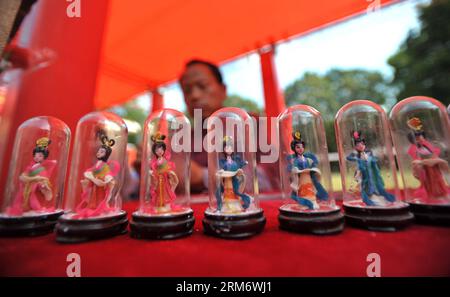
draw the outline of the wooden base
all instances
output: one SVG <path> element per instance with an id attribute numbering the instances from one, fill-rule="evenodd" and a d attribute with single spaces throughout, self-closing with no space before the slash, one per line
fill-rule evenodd
<path id="1" fill-rule="evenodd" d="M 410 203 L 410 210 L 414 215 L 417 222 L 422 224 L 426 224 L 444 226 L 450 226 L 450 205 L 438 205 L 422 204 Z"/>
<path id="2" fill-rule="evenodd" d="M 247 214 L 231 215 L 227 215 L 205 212 L 203 223 L 204 232 L 205 234 L 221 238 L 230 239 L 236 239 L 247 238 L 260 233 L 264 228 L 266 221 L 266 219 L 262 210 Z"/>
<path id="3" fill-rule="evenodd" d="M 336 234 L 342 232 L 344 228 L 344 217 L 340 209 L 333 210 L 328 212 L 302 212 L 285 210 L 280 208 L 278 217 L 280 229 L 291 232 L 323 235 Z"/>
<path id="4" fill-rule="evenodd" d="M 56 240 L 61 243 L 75 243 L 107 238 L 126 233 L 126 229 L 128 224 L 127 215 L 125 211 L 121 211 L 118 215 L 97 218 L 79 219 L 72 219 L 64 215 L 59 218 L 55 228 L 56 236 Z"/>
<path id="5" fill-rule="evenodd" d="M 64 212 L 62 211 L 55 212 L 48 214 L 44 214 L 32 216 L 8 217 L 0 217 L 0 236 L 10 237 L 31 236 L 35 236 L 44 235 L 53 232 L 56 223 L 58 219 Z"/>
<path id="6" fill-rule="evenodd" d="M 187 236 L 192 234 L 195 221 L 192 210 L 186 213 L 163 216 L 156 216 L 140 215 L 136 212 L 132 214 L 132 219 L 130 223 L 130 236 L 137 239 L 173 239 Z"/>
<path id="7" fill-rule="evenodd" d="M 395 231 L 408 227 L 414 220 L 414 215 L 409 211 L 409 207 L 405 202 L 404 206 L 388 208 L 357 207 L 344 205 L 345 217 L 345 222 L 349 225 L 374 231 Z"/>

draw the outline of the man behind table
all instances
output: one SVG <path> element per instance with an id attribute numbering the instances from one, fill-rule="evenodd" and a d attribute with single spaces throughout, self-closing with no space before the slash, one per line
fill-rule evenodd
<path id="1" fill-rule="evenodd" d="M 192 60 L 187 63 L 179 81 L 182 90 L 189 115 L 193 118 L 195 109 L 202 109 L 202 122 L 217 110 L 224 107 L 224 102 L 227 97 L 227 89 L 220 71 L 217 66 L 209 62 L 201 60 Z M 191 189 L 192 193 L 201 193 L 207 190 L 208 181 L 207 160 L 207 152 L 202 148 L 202 152 L 196 152 L 192 149 L 191 158 Z M 278 163 L 260 164 L 258 161 L 258 168 L 257 172 L 260 191 L 264 192 L 279 191 Z M 202 128 L 202 139 L 206 136 L 206 129 Z M 194 123 L 193 127 L 200 126 L 199 123 Z M 259 153 L 257 159 L 259 162 Z"/>

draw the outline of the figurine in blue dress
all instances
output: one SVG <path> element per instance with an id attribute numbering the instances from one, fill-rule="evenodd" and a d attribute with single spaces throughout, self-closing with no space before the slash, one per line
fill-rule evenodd
<path id="1" fill-rule="evenodd" d="M 301 205 L 306 207 L 311 210 L 318 210 L 320 207 L 316 200 L 323 201 L 327 201 L 329 196 L 327 192 L 321 184 L 320 181 L 321 171 L 317 166 L 319 162 L 317 157 L 312 152 L 305 152 L 305 143 L 301 138 L 301 133 L 297 131 L 293 133 L 293 139 L 290 145 L 294 154 L 288 156 L 288 166 L 287 170 L 291 173 L 291 198 Z"/>
<path id="2" fill-rule="evenodd" d="M 229 136 L 225 136 L 223 142 L 223 152 L 224 158 L 219 159 L 219 169 L 216 174 L 219 185 L 216 192 L 217 207 L 217 211 L 224 213 L 241 213 L 248 209 L 251 203 L 252 199 L 249 195 L 243 193 L 245 186 L 245 175 L 242 168 L 248 164 L 238 155 L 234 154 L 233 145 L 233 138 Z"/>
<path id="3" fill-rule="evenodd" d="M 362 136 L 360 131 L 352 131 L 352 141 L 355 152 L 353 152 L 346 157 L 348 161 L 357 163 L 357 168 L 355 174 L 355 179 L 357 182 L 357 190 L 353 192 L 360 195 L 364 203 L 368 206 L 383 206 L 389 203 L 395 202 L 395 196 L 387 192 L 384 187 L 384 182 L 381 175 L 377 157 L 373 155 L 372 151 L 366 148 L 366 144 L 365 140 Z"/>

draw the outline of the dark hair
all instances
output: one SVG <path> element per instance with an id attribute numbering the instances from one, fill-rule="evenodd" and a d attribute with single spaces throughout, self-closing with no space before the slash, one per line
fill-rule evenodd
<path id="1" fill-rule="evenodd" d="M 185 67 L 187 68 L 194 65 L 202 65 L 207 66 L 215 78 L 218 83 L 224 85 L 223 78 L 221 73 L 217 65 L 207 61 L 198 59 L 193 59 L 186 63 Z"/>
<path id="2" fill-rule="evenodd" d="M 102 143 L 102 144 L 97 151 L 101 149 L 101 148 L 105 149 L 105 156 L 101 157 L 103 158 L 98 158 L 98 160 L 103 160 L 101 161 L 107 162 L 112 152 L 112 146 L 116 145 L 115 144 L 115 140 L 113 139 L 108 139 L 107 135 L 106 134 L 103 130 L 96 131 L 99 138 Z"/>
<path id="3" fill-rule="evenodd" d="M 49 152 L 48 148 L 44 147 L 43 147 L 38 146 L 33 149 L 33 155 L 34 157 L 36 153 L 42 153 L 44 157 L 44 159 L 47 159 L 49 155 Z"/>
<path id="4" fill-rule="evenodd" d="M 152 146 L 152 151 L 155 156 L 156 154 L 156 149 L 161 148 L 165 151 L 164 152 L 166 151 L 166 144 L 163 142 L 154 142 Z"/>
<path id="5" fill-rule="evenodd" d="M 104 150 L 105 148 L 105 156 L 104 156 L 101 158 L 98 159 L 101 160 L 105 162 L 107 162 L 112 152 L 112 150 L 110 146 L 103 144 L 99 149 L 103 148 Z"/>
<path id="6" fill-rule="evenodd" d="M 305 141 L 302 139 L 300 131 L 296 131 L 292 133 L 292 135 L 293 139 L 290 144 L 291 149 L 297 156 L 297 152 L 295 150 L 296 145 L 301 144 L 302 144 L 303 147 L 305 147 Z"/>
<path id="7" fill-rule="evenodd" d="M 232 156 L 234 155 L 234 143 L 232 141 L 234 140 L 227 139 L 229 140 L 224 139 L 222 142 L 222 151 L 225 157 L 226 155 L 227 157 L 227 153 L 225 151 L 225 147 L 230 146 L 233 148 L 233 150 L 230 155 Z"/>
<path id="8" fill-rule="evenodd" d="M 365 139 L 362 135 L 362 132 L 360 131 L 352 131 L 351 134 L 352 142 L 353 146 L 355 146 L 359 143 L 367 144 L 366 143 Z"/>
<path id="9" fill-rule="evenodd" d="M 424 131 L 416 131 L 408 133 L 407 137 L 409 141 L 413 144 L 415 144 L 416 143 L 415 138 L 419 136 L 427 137 L 426 136 Z"/>
<path id="10" fill-rule="evenodd" d="M 366 143 L 364 138 L 360 138 L 358 139 L 354 139 L 354 145 L 357 145 L 359 143 L 367 144 Z"/>

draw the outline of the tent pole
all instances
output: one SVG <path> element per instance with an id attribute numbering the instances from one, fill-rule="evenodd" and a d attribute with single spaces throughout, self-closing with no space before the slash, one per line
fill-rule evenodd
<path id="1" fill-rule="evenodd" d="M 266 116 L 268 117 L 267 128 L 268 138 L 271 134 L 271 117 L 277 117 L 285 108 L 285 103 L 283 94 L 279 87 L 277 75 L 275 67 L 274 58 L 275 50 L 273 44 L 269 47 L 260 49 L 259 53 L 260 57 L 260 61 L 263 84 L 264 89 L 265 109 Z M 270 138 L 268 142 L 271 142 Z"/>
<path id="2" fill-rule="evenodd" d="M 154 89 L 150 91 L 152 95 L 152 102 L 151 111 L 154 112 L 163 108 L 164 106 L 164 100 L 163 96 L 159 91 L 158 89 Z"/>
<path id="3" fill-rule="evenodd" d="M 267 49 L 262 49 L 259 51 L 261 68 L 264 89 L 265 105 L 265 109 L 267 116 L 271 117 L 275 117 L 279 115 L 285 108 L 284 97 L 279 87 L 277 75 L 274 60 L 275 50 L 274 46 L 271 46 Z"/>

